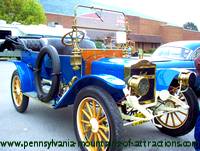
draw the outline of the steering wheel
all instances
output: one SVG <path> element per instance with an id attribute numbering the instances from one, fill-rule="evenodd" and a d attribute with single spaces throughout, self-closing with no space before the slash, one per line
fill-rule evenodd
<path id="1" fill-rule="evenodd" d="M 86 34 L 82 31 L 77 30 L 77 31 L 72 30 L 72 31 L 67 33 L 62 37 L 61 41 L 64 46 L 72 46 L 74 42 L 74 41 L 77 37 L 78 42 L 77 40 L 78 43 L 84 39 L 85 35 Z M 71 40 L 70 39 L 70 43 L 68 40 L 67 42 L 65 38 L 68 36 L 69 36 Z"/>

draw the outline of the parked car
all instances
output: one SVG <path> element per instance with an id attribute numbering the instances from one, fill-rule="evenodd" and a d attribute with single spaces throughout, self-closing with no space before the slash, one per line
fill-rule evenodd
<path id="1" fill-rule="evenodd" d="M 165 72 L 163 77 L 163 72 L 156 72 L 156 65 L 150 61 L 142 59 L 135 60 L 123 56 L 126 51 L 113 46 L 116 42 L 112 43 L 108 49 L 97 49 L 93 42 L 84 38 L 84 32 L 79 31 L 79 28 L 84 28 L 96 30 L 92 32 L 86 31 L 93 41 L 97 34 L 98 39 L 108 37 L 115 39 L 116 32 L 120 32 L 116 38 L 118 42 L 125 42 L 120 38 L 127 36 L 121 33 L 126 31 L 125 24 L 126 23 L 124 13 L 85 6 L 79 6 L 80 11 L 76 11 L 74 25 L 71 32 L 65 34 L 62 38 L 33 38 L 7 37 L 3 44 L 2 51 L 6 50 L 11 51 L 20 50 L 20 57 L 16 60 L 9 60 L 16 65 L 16 69 L 13 73 L 11 81 L 11 94 L 13 103 L 16 110 L 21 113 L 26 111 L 30 98 L 50 105 L 52 108 L 57 109 L 74 104 L 74 128 L 77 139 L 82 150 L 107 150 L 114 151 L 121 150 L 124 139 L 122 130 L 124 126 L 133 125 L 139 125 L 151 121 L 162 132 L 171 136 L 179 136 L 184 135 L 191 131 L 195 124 L 199 110 L 196 96 L 189 85 L 195 78 L 193 74 L 188 71 L 182 72 L 177 70 Z M 179 77 L 177 84 L 172 91 L 168 91 L 170 84 L 176 77 Z M 170 77 L 167 82 L 164 76 Z M 92 19 L 87 22 L 86 19 Z M 100 32 L 96 32 L 99 28 Z"/>
<path id="2" fill-rule="evenodd" d="M 175 69 L 186 69 L 196 73 L 197 78 L 195 83 L 194 86 L 192 86 L 194 90 L 199 97 L 200 93 L 200 41 L 174 41 L 176 42 L 171 42 L 163 45 L 156 49 L 154 53 L 152 55 L 150 59 L 152 61 L 156 64 L 157 68 L 157 70 L 162 70 L 167 72 L 168 70 Z"/>
<path id="3" fill-rule="evenodd" d="M 194 138 L 195 136 L 196 143 L 195 147 L 196 151 L 200 151 L 200 112 L 195 126 Z"/>

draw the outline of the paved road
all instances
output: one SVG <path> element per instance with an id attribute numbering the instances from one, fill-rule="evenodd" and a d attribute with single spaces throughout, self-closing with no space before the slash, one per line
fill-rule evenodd
<path id="1" fill-rule="evenodd" d="M 4 140 L 5 141 L 51 141 L 52 139 L 56 141 L 75 141 L 76 139 L 74 134 L 73 121 L 73 117 L 72 113 L 74 108 L 71 106 L 67 108 L 56 110 L 49 108 L 43 104 L 34 100 L 30 100 L 29 106 L 27 111 L 23 114 L 16 112 L 13 106 L 10 94 L 10 79 L 15 66 L 9 63 L 4 62 L 0 62 L 0 141 Z M 126 127 L 125 137 L 136 141 L 141 140 L 154 141 L 152 140 L 160 141 L 164 140 L 171 141 L 194 141 L 193 131 L 186 135 L 178 138 L 173 138 L 160 133 L 152 124 L 148 123 L 143 125 L 134 127 Z M 171 147 L 173 148 L 168 147 L 164 148 L 160 147 L 136 147 L 130 147 L 124 149 L 125 151 L 138 150 L 161 151 L 167 150 L 186 151 L 190 151 L 195 150 L 191 147 L 186 148 L 180 147 Z M 80 149 L 77 147 L 71 147 L 65 148 L 59 147 L 57 148 L 51 148 L 48 150 L 66 151 L 70 150 L 71 151 Z M 22 148 L 10 148 L 8 147 L 4 148 L 0 147 L 0 150 L 7 151 L 18 151 L 25 150 Z M 46 151 L 48 147 L 34 148 L 30 147 L 25 149 L 29 151 L 35 150 L 40 151 Z"/>

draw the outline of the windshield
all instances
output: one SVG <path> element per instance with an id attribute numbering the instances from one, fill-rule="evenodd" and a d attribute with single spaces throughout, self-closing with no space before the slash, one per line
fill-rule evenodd
<path id="1" fill-rule="evenodd" d="M 161 47 L 160 47 L 157 49 L 156 50 L 152 55 L 152 57 L 159 57 L 172 59 L 183 60 L 187 59 L 190 54 L 192 51 L 188 49 L 179 47 L 165 46 Z"/>
<path id="2" fill-rule="evenodd" d="M 93 41 L 98 49 L 113 49 L 117 48 L 118 44 L 126 43 L 126 25 L 125 16 L 124 14 L 120 12 L 107 10 L 91 7 L 79 6 L 76 11 L 75 25 L 81 30 L 84 29 L 87 38 Z"/>

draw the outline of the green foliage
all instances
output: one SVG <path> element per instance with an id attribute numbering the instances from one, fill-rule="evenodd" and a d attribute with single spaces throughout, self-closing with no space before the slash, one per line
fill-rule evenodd
<path id="1" fill-rule="evenodd" d="M 156 49 L 157 48 L 152 48 L 150 49 L 145 51 L 145 53 L 152 54 L 153 54 Z"/>
<path id="2" fill-rule="evenodd" d="M 198 29 L 196 25 L 192 22 L 188 22 L 184 24 L 183 27 L 185 29 L 193 30 L 194 31 L 198 31 Z"/>
<path id="3" fill-rule="evenodd" d="M 39 24 L 46 23 L 46 18 L 43 7 L 41 5 L 38 1 L 39 0 L 0 0 L 0 19 L 5 20 L 9 23 L 15 22 L 19 22 L 23 24 Z"/>

